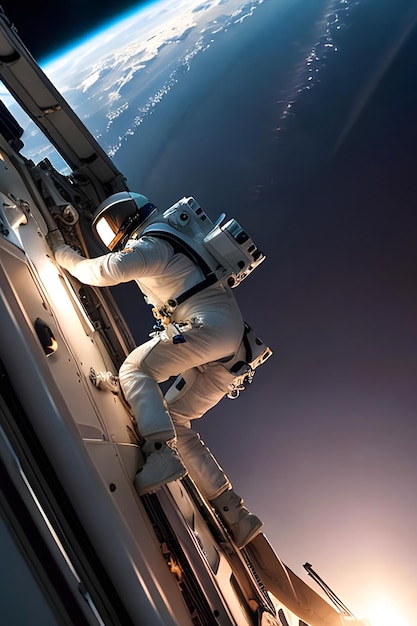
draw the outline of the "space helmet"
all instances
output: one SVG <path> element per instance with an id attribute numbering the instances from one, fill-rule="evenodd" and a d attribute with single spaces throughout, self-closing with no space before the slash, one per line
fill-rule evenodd
<path id="1" fill-rule="evenodd" d="M 155 214 L 158 210 L 156 206 L 150 202 L 146 196 L 133 192 L 123 191 L 112 195 L 102 202 L 97 209 L 93 218 L 92 227 L 105 246 L 111 251 L 118 251 L 122 249 L 134 233 L 140 234 L 141 228 L 151 215 Z"/>

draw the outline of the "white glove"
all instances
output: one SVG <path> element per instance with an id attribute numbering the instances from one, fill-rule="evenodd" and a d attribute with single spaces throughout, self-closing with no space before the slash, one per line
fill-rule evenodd
<path id="1" fill-rule="evenodd" d="M 63 245 L 67 245 L 61 233 L 58 229 L 55 229 L 47 234 L 46 237 L 48 243 L 53 253 L 55 253 L 56 249 Z"/>

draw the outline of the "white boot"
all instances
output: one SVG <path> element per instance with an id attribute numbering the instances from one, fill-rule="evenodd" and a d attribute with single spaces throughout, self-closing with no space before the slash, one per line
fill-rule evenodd
<path id="1" fill-rule="evenodd" d="M 186 470 L 181 461 L 176 451 L 163 442 L 146 442 L 142 450 L 149 453 L 143 466 L 136 475 L 134 482 L 137 492 L 141 495 L 154 491 L 163 485 L 180 478 L 186 474 Z"/>
<path id="2" fill-rule="evenodd" d="M 225 491 L 211 502 L 225 524 L 229 529 L 238 548 L 242 548 L 261 532 L 264 523 L 256 516 L 251 513 L 247 508 L 243 506 L 243 499 L 230 489 Z"/>

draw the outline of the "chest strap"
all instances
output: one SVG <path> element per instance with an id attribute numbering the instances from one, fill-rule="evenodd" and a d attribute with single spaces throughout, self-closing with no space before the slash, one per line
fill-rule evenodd
<path id="1" fill-rule="evenodd" d="M 181 253 L 188 257 L 192 262 L 200 268 L 205 276 L 204 279 L 181 294 L 174 299 L 169 299 L 164 307 L 167 310 L 160 310 L 165 315 L 171 313 L 178 306 L 194 295 L 200 292 L 206 288 L 213 285 L 218 282 L 218 278 L 205 261 L 191 246 L 175 235 L 164 231 L 153 230 L 144 234 L 162 239 L 169 243 L 174 250 L 174 253 Z"/>

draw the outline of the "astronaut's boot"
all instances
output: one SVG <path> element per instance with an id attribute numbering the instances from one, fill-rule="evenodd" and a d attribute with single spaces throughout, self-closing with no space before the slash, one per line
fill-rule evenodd
<path id="1" fill-rule="evenodd" d="M 214 507 L 225 524 L 231 532 L 234 541 L 239 549 L 243 548 L 247 544 L 258 534 L 261 532 L 264 523 L 256 516 L 243 506 L 243 499 L 239 496 L 231 489 L 225 491 L 219 496 L 212 500 L 211 503 Z"/>
<path id="2" fill-rule="evenodd" d="M 144 445 L 142 449 L 146 457 L 145 463 L 135 476 L 134 483 L 135 487 L 139 495 L 143 495 L 150 492 L 154 491 L 163 485 L 180 478 L 186 474 L 186 470 L 179 457 L 178 453 L 165 442 L 153 441 L 147 441 Z"/>

